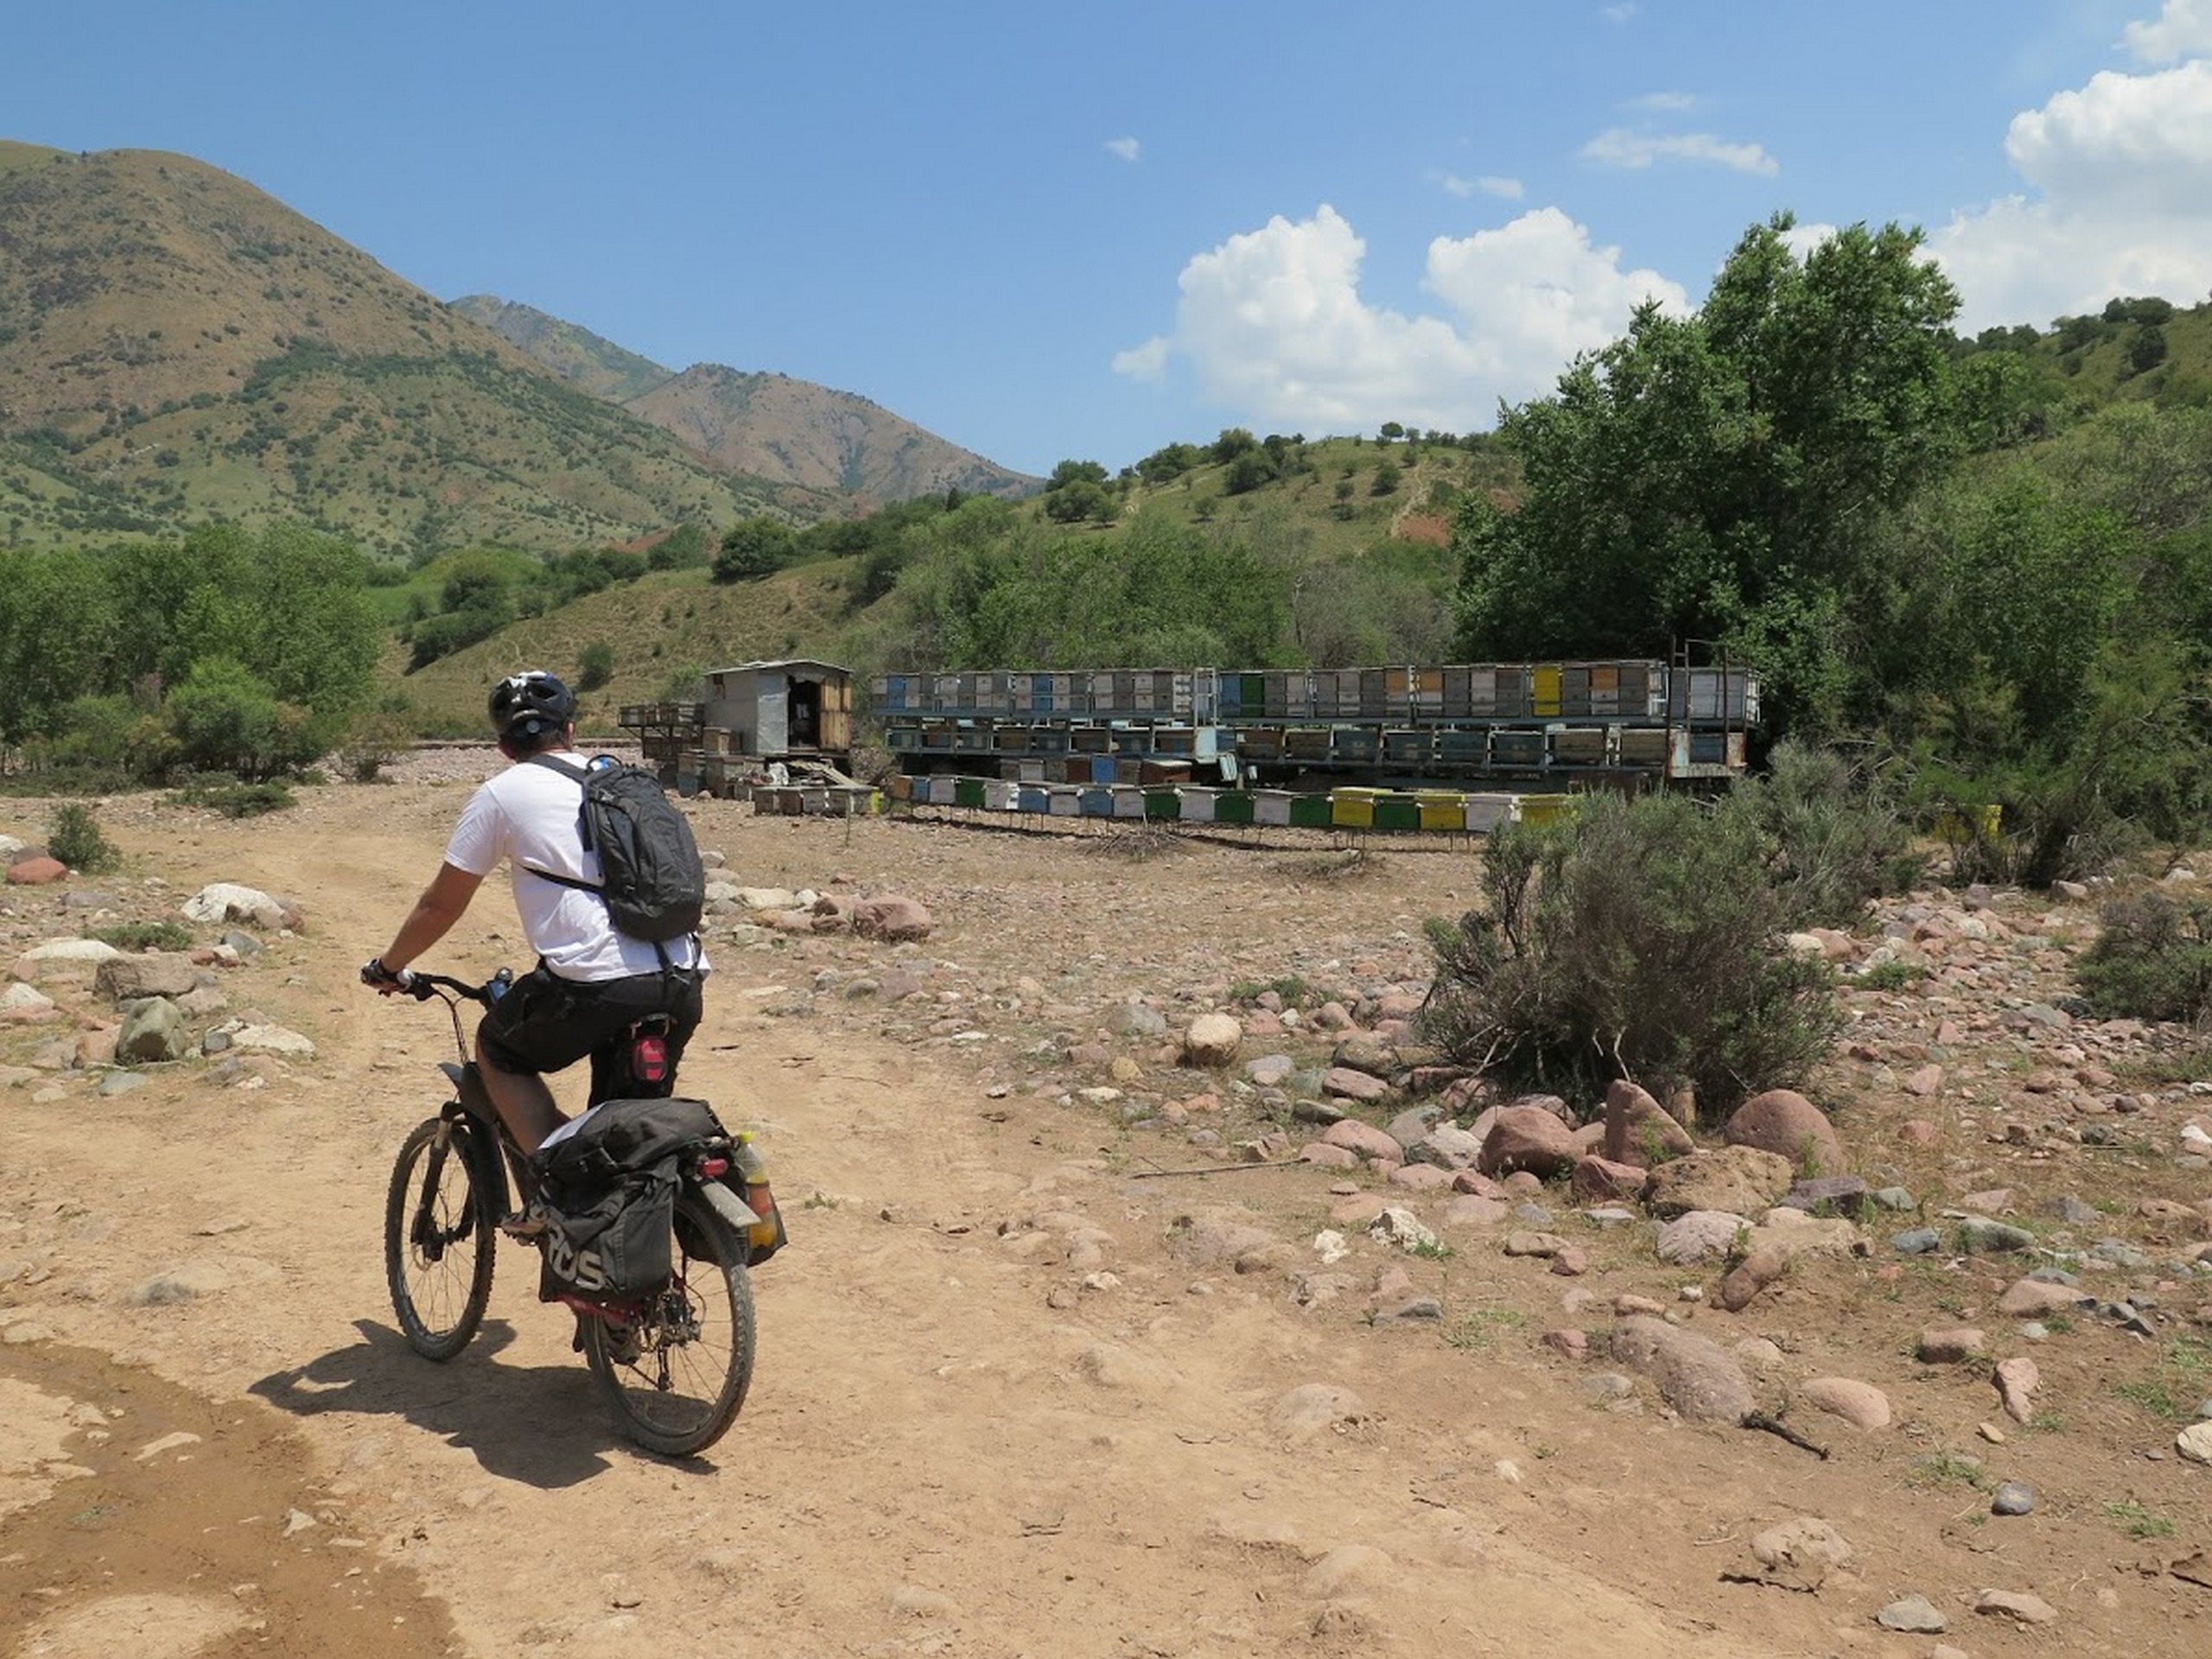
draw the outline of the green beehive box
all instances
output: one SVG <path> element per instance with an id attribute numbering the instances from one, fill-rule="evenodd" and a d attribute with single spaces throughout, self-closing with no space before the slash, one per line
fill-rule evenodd
<path id="1" fill-rule="evenodd" d="M 960 777 L 955 783 L 954 804 L 958 807 L 982 808 L 985 804 L 984 780 L 977 778 Z"/>
<path id="2" fill-rule="evenodd" d="M 1328 795 L 1294 795 L 1290 799 L 1290 823 L 1293 827 L 1327 829 L 1333 824 L 1333 804 Z"/>
<path id="3" fill-rule="evenodd" d="M 1374 804 L 1374 827 L 1379 830 L 1413 831 L 1421 828 L 1421 804 L 1413 796 L 1395 794 L 1377 797 Z"/>
<path id="4" fill-rule="evenodd" d="M 1149 790 L 1144 795 L 1144 816 L 1147 821 L 1178 820 L 1181 817 L 1181 804 L 1178 791 L 1173 788 Z"/>
<path id="5" fill-rule="evenodd" d="M 1255 822 L 1253 798 L 1249 793 L 1240 791 L 1224 791 L 1217 795 L 1214 803 L 1216 822 L 1249 825 Z"/>

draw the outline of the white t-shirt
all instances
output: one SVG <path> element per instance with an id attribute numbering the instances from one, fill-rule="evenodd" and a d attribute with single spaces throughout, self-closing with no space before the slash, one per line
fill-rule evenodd
<path id="1" fill-rule="evenodd" d="M 514 899 L 528 944 L 560 978 L 592 982 L 661 971 L 661 957 L 652 943 L 627 938 L 612 927 L 604 901 L 597 895 L 545 880 L 533 872 L 539 869 L 597 885 L 602 878 L 598 857 L 582 847 L 580 823 L 582 781 L 571 772 L 538 764 L 518 763 L 480 786 L 459 817 L 444 856 L 446 862 L 479 878 L 490 874 L 503 857 L 509 861 Z M 695 938 L 671 939 L 664 945 L 670 963 L 677 968 L 708 967 Z M 585 756 L 560 751 L 557 757 L 569 766 L 582 766 Z"/>

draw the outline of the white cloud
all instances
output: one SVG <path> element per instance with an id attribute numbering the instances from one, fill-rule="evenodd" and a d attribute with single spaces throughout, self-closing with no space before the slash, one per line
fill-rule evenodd
<path id="1" fill-rule="evenodd" d="M 1521 200 L 1524 193 L 1522 182 L 1516 179 L 1496 175 L 1483 175 L 1470 179 L 1449 173 L 1435 175 L 1437 181 L 1446 192 L 1456 197 L 1465 199 L 1479 194 L 1512 200 Z"/>
<path id="2" fill-rule="evenodd" d="M 1616 24 L 1624 24 L 1640 14 L 1641 6 L 1633 0 L 1624 0 L 1621 3 L 1606 4 L 1599 8 L 1599 16 Z"/>
<path id="3" fill-rule="evenodd" d="M 1725 141 L 1711 134 L 1656 134 L 1616 127 L 1601 133 L 1586 144 L 1581 154 L 1586 159 L 1604 164 L 1633 169 L 1647 168 L 1661 159 L 1714 164 L 1740 172 L 1770 177 L 1778 172 L 1778 163 L 1758 143 Z"/>
<path id="4" fill-rule="evenodd" d="M 2015 118 L 2007 134 L 2006 154 L 2029 190 L 1958 214 L 1929 244 L 1962 292 L 1961 326 L 1971 330 L 1997 323 L 2046 323 L 2057 315 L 2096 308 L 2114 295 L 2160 295 L 2186 305 L 2212 287 L 2212 192 L 2205 185 L 2212 163 L 2212 62 L 2199 60 L 2144 74 L 2105 72 Z M 2177 29 L 2198 15 L 2199 8 L 2173 0 L 2156 29 Z"/>
<path id="5" fill-rule="evenodd" d="M 2130 23 L 2124 32 L 2123 42 L 2139 60 L 2152 64 L 2171 64 L 2212 51 L 2212 0 L 2166 0 L 2160 15 L 2154 22 Z"/>
<path id="6" fill-rule="evenodd" d="M 1108 140 L 1103 146 L 1109 152 L 1127 162 L 1135 162 L 1141 158 L 1141 141 L 1134 137 L 1123 137 Z"/>
<path id="7" fill-rule="evenodd" d="M 1640 111 L 1658 113 L 1675 113 L 1687 112 L 1698 107 L 1700 99 L 1694 94 L 1680 92 L 1663 91 L 1645 94 L 1629 101 L 1627 107 Z"/>
<path id="8" fill-rule="evenodd" d="M 1414 316 L 1369 304 L 1358 289 L 1366 245 L 1346 220 L 1325 204 L 1307 220 L 1278 218 L 1192 258 L 1181 274 L 1176 331 L 1116 357 L 1115 370 L 1138 378 L 1157 378 L 1172 353 L 1191 362 L 1207 399 L 1268 425 L 1328 430 L 1364 429 L 1389 418 L 1460 430 L 1489 426 L 1500 399 L 1519 400 L 1545 390 L 1575 354 L 1618 338 L 1636 306 L 1649 296 L 1678 315 L 1689 308 L 1685 290 L 1652 270 L 1623 270 L 1618 249 L 1594 246 L 1586 230 L 1554 207 L 1530 211 L 1500 228 L 1431 241 L 1423 285 L 1450 315 Z"/>

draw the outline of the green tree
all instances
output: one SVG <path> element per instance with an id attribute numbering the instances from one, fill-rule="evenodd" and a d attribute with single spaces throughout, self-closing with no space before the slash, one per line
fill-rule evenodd
<path id="1" fill-rule="evenodd" d="M 725 533 L 713 566 L 713 579 L 718 582 L 760 580 L 790 564 L 797 550 L 796 537 L 790 526 L 778 520 L 763 517 L 743 521 Z"/>
<path id="2" fill-rule="evenodd" d="M 1788 214 L 1750 231 L 1729 257 L 1699 315 L 1676 319 L 1647 303 L 1620 341 L 1574 364 L 1553 396 L 1507 412 L 1500 438 L 1522 461 L 1525 480 L 1517 512 L 1471 496 L 1457 518 L 1461 648 L 1475 658 L 1661 653 L 1679 639 L 1719 640 L 1760 655 L 1774 711 L 1793 724 L 1831 724 L 1847 712 L 1834 703 L 1866 570 L 1860 556 L 1884 510 L 1945 472 L 1964 448 L 1952 387 L 1948 327 L 1957 307 L 1956 291 L 1920 251 L 1918 232 L 1852 226 L 1799 257 L 1789 249 Z"/>
<path id="3" fill-rule="evenodd" d="M 584 648 L 580 656 L 577 690 L 581 691 L 596 690 L 607 684 L 612 676 L 615 664 L 615 654 L 613 645 L 604 641 L 594 641 Z"/>

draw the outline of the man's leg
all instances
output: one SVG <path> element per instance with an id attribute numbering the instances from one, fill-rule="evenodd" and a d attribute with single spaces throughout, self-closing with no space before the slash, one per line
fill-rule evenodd
<path id="1" fill-rule="evenodd" d="M 479 1045 L 479 1068 L 486 1094 L 508 1131 L 525 1155 L 535 1151 L 551 1133 L 568 1119 L 556 1104 L 552 1092 L 540 1075 L 502 1070 Z"/>

